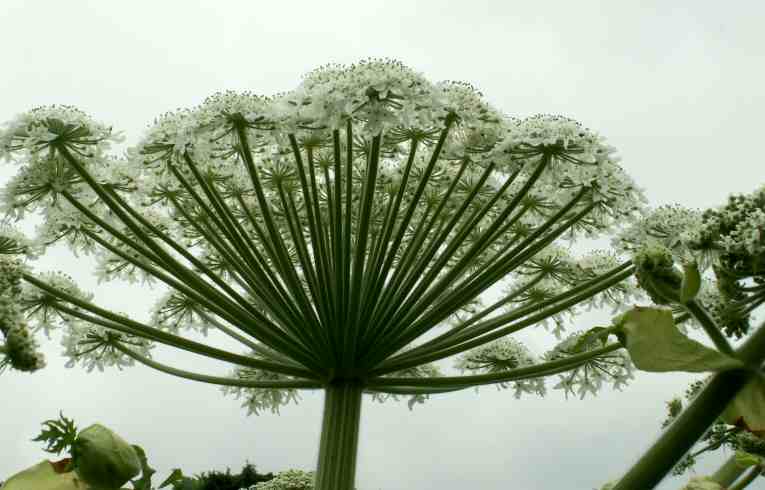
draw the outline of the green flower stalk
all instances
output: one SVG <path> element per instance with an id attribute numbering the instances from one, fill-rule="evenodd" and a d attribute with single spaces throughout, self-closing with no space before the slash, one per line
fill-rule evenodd
<path id="1" fill-rule="evenodd" d="M 551 352 L 536 357 L 510 335 L 524 328 L 550 328 L 559 337 L 578 306 L 623 306 L 636 295 L 631 262 L 601 251 L 577 259 L 562 242 L 607 233 L 638 213 L 643 198 L 602 137 L 568 118 L 544 115 L 514 120 L 490 106 L 478 91 L 464 83 L 433 83 L 398 62 L 369 60 L 347 67 L 328 65 L 308 74 L 296 89 L 270 98 L 229 92 L 212 96 L 197 108 L 161 115 L 142 140 L 122 158 L 108 153 L 115 138 L 109 127 L 70 107 L 42 107 L 16 118 L 0 134 L 0 154 L 21 167 L 3 191 L 2 207 L 11 219 L 35 212 L 45 217 L 38 238 L 29 241 L 38 254 L 57 241 L 98 260 L 98 279 L 140 281 L 168 288 L 167 294 L 154 308 L 152 321 L 144 323 L 98 306 L 65 275 L 23 272 L 18 311 L 36 329 L 63 328 L 66 356 L 90 369 L 141 363 L 174 376 L 219 385 L 244 400 L 249 412 L 272 411 L 295 399 L 300 389 L 324 389 L 326 396 L 316 480 L 317 490 L 352 490 L 363 393 L 378 399 L 410 396 L 410 406 L 432 395 L 488 384 L 514 388 L 516 395 L 545 393 L 544 377 L 561 375 L 558 388 L 583 394 L 597 392 L 607 380 L 621 386 L 630 376 L 630 364 L 619 343 L 583 342 L 576 334 Z M 215 376 L 181 370 L 152 359 L 151 348 L 159 343 L 236 365 L 232 376 Z M 232 353 L 182 336 L 182 331 L 205 333 L 214 328 L 243 344 L 246 354 Z M 442 376 L 438 362 L 456 355 L 463 375 Z M 14 244 L 4 254 L 31 254 Z"/>
<path id="2" fill-rule="evenodd" d="M 705 381 L 695 383 L 689 393 L 689 403 L 686 408 L 678 398 L 669 403 L 670 419 L 664 423 L 664 433 L 613 488 L 619 490 L 654 487 L 672 469 L 679 473 L 691 466 L 699 454 L 722 447 L 737 449 L 736 463 L 747 459 L 755 468 L 737 483 L 732 484 L 744 471 L 729 461 L 714 475 L 713 480 L 692 482 L 699 488 L 734 484 L 729 488 L 743 488 L 760 474 L 765 432 L 765 323 L 757 329 L 749 329 L 750 317 L 765 300 L 765 268 L 765 240 L 762 233 L 765 220 L 765 195 L 762 188 L 747 196 L 733 196 L 725 206 L 701 213 L 676 207 L 660 207 L 622 233 L 615 241 L 617 248 L 633 253 L 639 284 L 655 302 L 668 308 L 636 308 L 620 318 L 621 336 L 637 368 L 648 371 L 717 372 Z M 677 325 L 701 327 L 715 348 L 711 348 L 685 336 Z M 745 337 L 745 342 L 734 350 L 727 337 Z M 675 265 L 675 260 L 684 264 L 682 273 Z M 700 439 L 704 441 L 701 448 L 693 448 Z"/>

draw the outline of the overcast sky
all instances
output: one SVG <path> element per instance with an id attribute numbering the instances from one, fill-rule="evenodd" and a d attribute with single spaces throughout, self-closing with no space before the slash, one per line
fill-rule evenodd
<path id="1" fill-rule="evenodd" d="M 730 192 L 749 192 L 763 183 L 761 154 L 765 77 L 765 9 L 762 2 L 660 1 L 620 2 L 364 1 L 79 1 L 0 0 L 0 122 L 41 104 L 72 104 L 124 131 L 132 145 L 155 116 L 178 107 L 191 107 L 219 89 L 249 90 L 267 95 L 293 88 L 304 72 L 329 62 L 350 63 L 369 56 L 397 58 L 435 81 L 445 79 L 469 81 L 502 111 L 521 117 L 540 112 L 564 114 L 605 135 L 621 154 L 624 167 L 644 189 L 652 204 L 676 203 L 703 208 L 720 204 Z M 622 392 L 609 392 L 581 401 L 552 392 L 544 399 L 516 399 L 491 387 L 435 397 L 410 412 L 404 402 L 380 404 L 364 400 L 357 485 L 360 490 L 466 489 L 497 490 L 591 489 L 619 476 L 658 435 L 666 401 L 684 390 L 691 376 L 642 374 Z M 99 421 L 145 449 L 161 480 L 176 466 L 188 474 L 229 467 L 236 472 L 248 460 L 263 472 L 312 468 L 316 459 L 322 403 L 321 392 L 306 392 L 301 403 L 283 409 L 281 415 L 248 416 L 237 400 L 222 395 L 216 387 L 159 374 L 142 367 L 102 373 L 65 368 L 57 337 L 43 345 L 50 366 L 31 376 L 8 371 L 0 377 L 0 480 L 47 457 L 38 444 L 28 441 L 39 432 L 40 422 L 63 412 L 83 426 Z M 159 291 L 114 284 L 97 286 L 90 262 L 56 249 L 36 264 L 37 270 L 64 270 L 95 295 L 96 302 L 143 320 Z M 211 373 L 227 373 L 228 365 L 158 349 L 157 356 L 183 367 Z M 580 317 L 578 326 L 583 329 L 609 317 L 604 311 Z M 0 164 L 0 184 L 6 182 L 16 169 Z M 721 458 L 708 458 L 698 472 L 712 472 Z M 686 478 L 665 480 L 662 489 L 678 489 Z"/>

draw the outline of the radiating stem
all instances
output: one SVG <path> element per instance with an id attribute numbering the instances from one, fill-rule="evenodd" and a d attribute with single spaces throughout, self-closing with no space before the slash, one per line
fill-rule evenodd
<path id="1" fill-rule="evenodd" d="M 384 386 L 404 386 L 443 387 L 476 386 L 486 384 L 515 381 L 551 375 L 570 370 L 596 358 L 622 348 L 621 344 L 616 343 L 602 348 L 556 360 L 525 367 L 512 369 L 500 372 L 477 375 L 422 378 L 409 378 L 405 377 L 375 378 L 368 380 L 367 385 L 372 388 Z"/>
<path id="2" fill-rule="evenodd" d="M 342 380 L 341 382 L 333 383 L 326 388 L 319 453 L 315 485 L 315 490 L 354 490 L 363 386 L 359 382 L 351 380 Z"/>
<path id="3" fill-rule="evenodd" d="M 50 286 L 25 273 L 23 277 L 26 281 L 58 298 L 98 315 L 98 317 L 86 314 L 78 310 L 59 304 L 55 304 L 55 308 L 70 315 L 119 332 L 140 337 L 225 362 L 229 362 L 243 366 L 266 370 L 318 380 L 319 376 L 312 371 L 292 366 L 285 366 L 273 362 L 257 360 L 253 358 L 232 353 L 183 338 L 140 323 L 96 306 Z"/>
<path id="4" fill-rule="evenodd" d="M 475 334 L 462 343 L 453 340 L 442 348 L 437 348 L 427 354 L 421 354 L 416 357 L 401 361 L 396 357 L 390 358 L 371 370 L 372 375 L 381 375 L 445 358 L 484 344 L 518 331 L 528 326 L 533 325 L 586 299 L 620 282 L 633 274 L 634 269 L 629 269 L 593 286 L 570 298 L 531 315 L 515 323 L 508 324 L 508 317 L 516 312 L 513 312 L 488 320 L 471 328 L 486 330 L 491 333 L 479 336 Z"/>
<path id="5" fill-rule="evenodd" d="M 155 361 L 132 350 L 118 342 L 113 344 L 115 348 L 137 361 L 147 366 L 170 375 L 190 380 L 223 386 L 235 386 L 247 388 L 278 389 L 320 389 L 322 385 L 319 381 L 305 380 L 261 381 L 213 376 L 196 373 L 175 368 Z"/>

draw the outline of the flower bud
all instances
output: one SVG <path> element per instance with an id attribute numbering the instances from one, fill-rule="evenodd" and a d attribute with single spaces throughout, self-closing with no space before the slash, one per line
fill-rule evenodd
<path id="1" fill-rule="evenodd" d="M 653 242 L 646 245 L 634 255 L 633 260 L 637 268 L 635 273 L 640 287 L 645 290 L 655 304 L 665 305 L 679 302 L 683 276 L 674 268 L 674 260 L 670 250 L 657 242 Z"/>
<path id="2" fill-rule="evenodd" d="M 25 323 L 19 323 L 10 327 L 6 333 L 5 348 L 7 357 L 12 367 L 20 371 L 31 372 L 38 370 L 44 367 L 45 363 L 43 355 L 37 351 L 38 345 L 31 335 L 27 326 Z"/>
<path id="3" fill-rule="evenodd" d="M 141 472 L 141 466 L 138 456 L 131 445 L 109 429 L 99 424 L 94 424 L 78 433 L 76 445 L 76 471 L 84 481 L 90 485 L 100 489 L 117 489 Z"/>

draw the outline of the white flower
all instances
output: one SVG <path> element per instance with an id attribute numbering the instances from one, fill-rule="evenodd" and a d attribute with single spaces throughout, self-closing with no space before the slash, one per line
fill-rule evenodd
<path id="1" fill-rule="evenodd" d="M 612 381 L 614 389 L 619 389 L 626 384 L 629 380 L 634 379 L 632 363 L 628 355 L 621 349 L 600 356 L 590 360 L 575 368 L 560 375 L 560 382 L 553 388 L 563 389 L 566 396 L 576 391 L 581 400 L 589 393 L 596 396 L 605 381 Z M 563 359 L 570 356 L 587 352 L 603 346 L 597 339 L 582 342 L 584 332 L 575 332 L 570 335 L 553 349 L 544 355 L 544 361 L 553 361 Z"/>
<path id="2" fill-rule="evenodd" d="M 498 373 L 518 368 L 531 366 L 535 364 L 536 360 L 529 350 L 520 342 L 510 337 L 504 337 L 465 352 L 458 357 L 455 367 L 463 372 L 468 371 L 476 371 L 482 373 Z M 515 397 L 519 399 L 522 393 L 536 394 L 541 396 L 545 394 L 545 387 L 543 378 L 537 378 L 516 381 L 499 383 L 497 388 L 505 388 L 512 387 L 515 391 Z"/>
<path id="3" fill-rule="evenodd" d="M 225 394 L 233 394 L 236 399 L 244 398 L 243 407 L 248 409 L 248 415 L 258 415 L 265 410 L 278 414 L 281 407 L 288 405 L 292 401 L 297 402 L 299 398 L 298 389 L 258 388 L 250 388 L 235 386 L 222 386 L 221 391 Z M 290 376 L 258 369 L 237 367 L 233 371 L 231 375 L 234 378 L 255 381 L 282 381 L 294 379 Z M 250 356 L 260 359 L 266 359 L 260 354 L 252 351 Z"/>
<path id="4" fill-rule="evenodd" d="M 116 367 L 120 369 L 135 365 L 135 360 L 114 346 L 118 343 L 146 357 L 151 357 L 150 351 L 154 346 L 148 340 L 138 337 L 116 332 L 98 325 L 92 325 L 82 321 L 73 319 L 67 322 L 61 344 L 64 348 L 63 356 L 70 358 L 65 367 L 71 368 L 76 364 L 82 364 L 90 373 L 95 367 L 103 373 L 105 367 Z M 123 313 L 124 318 L 129 316 Z"/>
<path id="5" fill-rule="evenodd" d="M 292 469 L 278 473 L 275 478 L 267 482 L 262 482 L 250 487 L 250 490 L 312 490 L 314 487 L 315 474 L 311 471 L 307 472 L 300 470 L 296 470 Z"/>

